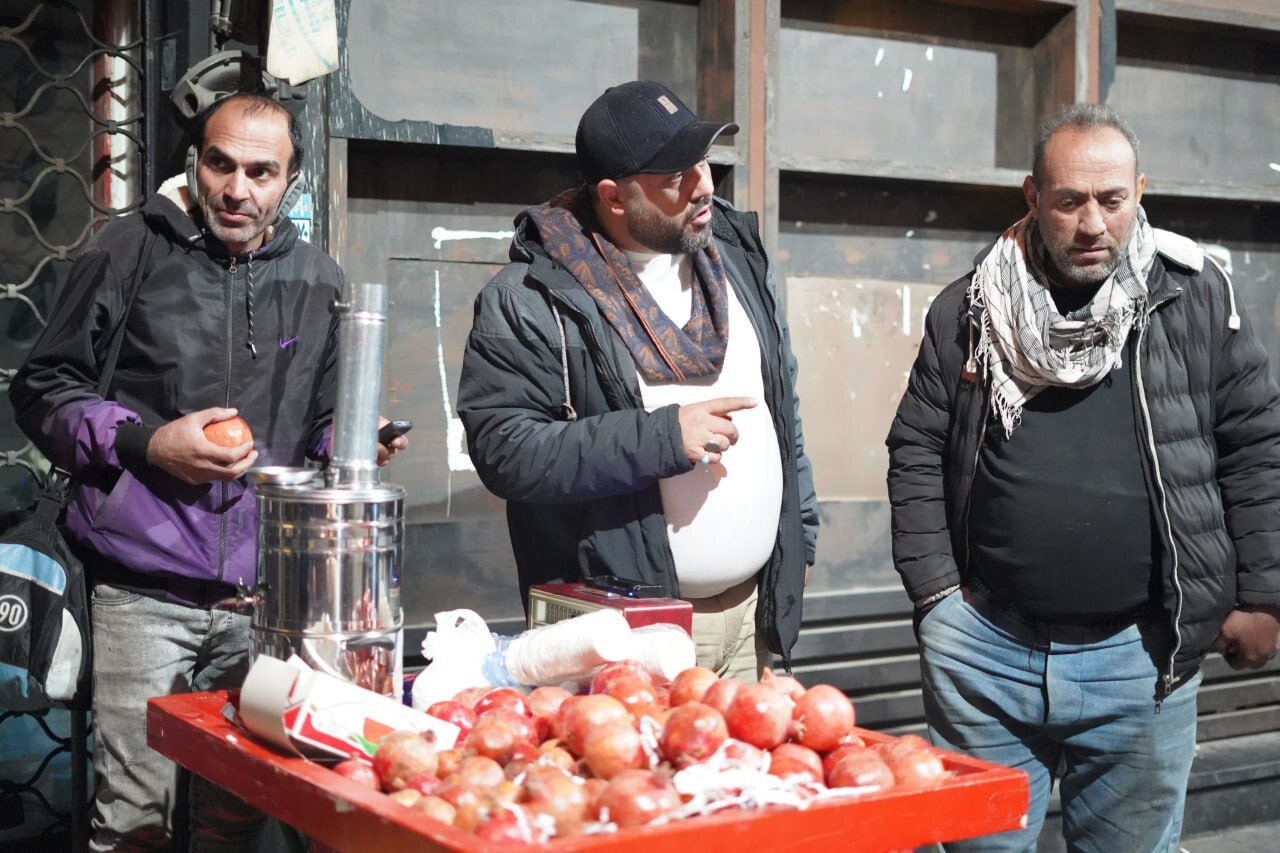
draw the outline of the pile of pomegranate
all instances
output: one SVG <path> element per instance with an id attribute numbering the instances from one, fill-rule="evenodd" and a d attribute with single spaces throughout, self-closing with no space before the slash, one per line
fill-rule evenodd
<path id="1" fill-rule="evenodd" d="M 457 725 L 462 732 L 455 748 L 438 751 L 423 735 L 399 731 L 382 739 L 371 764 L 355 758 L 341 763 L 334 770 L 437 820 L 494 842 L 524 843 L 680 819 L 730 808 L 804 807 L 816 801 L 861 795 L 891 788 L 933 787 L 949 776 L 936 752 L 918 735 L 906 735 L 867 746 L 854 730 L 855 710 L 850 700 L 834 686 L 821 684 L 805 689 L 795 678 L 766 671 L 760 683 L 748 684 L 696 666 L 682 672 L 669 684 L 660 684 L 640 665 L 625 661 L 604 666 L 593 678 L 589 693 L 577 694 L 546 685 L 526 693 L 513 688 L 471 688 L 426 709 L 429 714 Z"/>

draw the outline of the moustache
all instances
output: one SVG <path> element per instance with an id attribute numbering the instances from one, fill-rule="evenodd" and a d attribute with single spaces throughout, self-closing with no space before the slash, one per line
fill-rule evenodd
<path id="1" fill-rule="evenodd" d="M 689 223 L 706 209 L 711 206 L 712 201 L 709 197 L 695 204 L 695 205 L 687 215 L 685 219 L 685 224 Z"/>
<path id="2" fill-rule="evenodd" d="M 210 199 L 209 204 L 210 208 L 216 212 L 225 212 L 251 216 L 255 217 L 259 216 L 261 212 L 253 202 L 247 200 L 239 204 L 232 206 L 226 204 L 219 200 Z"/>

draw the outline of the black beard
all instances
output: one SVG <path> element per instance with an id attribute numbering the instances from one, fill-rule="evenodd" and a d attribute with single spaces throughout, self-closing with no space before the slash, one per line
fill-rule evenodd
<path id="1" fill-rule="evenodd" d="M 690 220 L 706 207 L 702 205 L 692 212 L 682 225 L 676 226 L 652 208 L 641 203 L 634 203 L 628 206 L 627 230 L 630 237 L 638 243 L 655 252 L 669 254 L 694 254 L 708 248 L 712 238 L 712 232 L 709 224 L 698 230 L 690 230 L 688 226 Z"/>

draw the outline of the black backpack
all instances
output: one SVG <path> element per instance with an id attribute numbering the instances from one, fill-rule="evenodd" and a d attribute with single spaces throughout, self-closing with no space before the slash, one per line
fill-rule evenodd
<path id="1" fill-rule="evenodd" d="M 50 471 L 49 483 L 32 509 L 15 526 L 0 537 L 0 708 L 15 711 L 34 711 L 56 706 L 88 710 L 91 698 L 91 643 L 89 601 L 83 565 L 71 550 L 58 524 L 69 497 L 70 476 L 55 468 Z M 125 333 L 128 316 L 145 275 L 157 236 L 147 231 L 130 293 L 121 317 L 112 334 L 108 353 L 100 372 L 97 394 L 106 399 Z"/>
<path id="2" fill-rule="evenodd" d="M 66 502 L 66 482 L 55 474 L 54 480 L 37 501 L 35 509 L 0 539 L 0 708 L 19 711 L 33 711 L 55 706 L 87 708 L 90 695 L 90 652 L 89 613 L 83 565 L 72 552 L 58 526 L 58 518 Z"/>

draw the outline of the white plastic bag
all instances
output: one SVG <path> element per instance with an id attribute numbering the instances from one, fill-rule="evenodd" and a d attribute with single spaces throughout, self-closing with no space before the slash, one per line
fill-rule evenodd
<path id="1" fill-rule="evenodd" d="M 489 657 L 497 648 L 497 641 L 482 618 L 472 610 L 460 609 L 435 614 L 436 630 L 428 632 L 422 644 L 423 656 L 432 662 L 415 678 L 412 693 L 412 705 L 415 709 L 424 710 L 436 702 L 451 699 L 461 690 L 472 687 L 490 686 L 491 682 L 485 675 L 485 664 Z"/>

